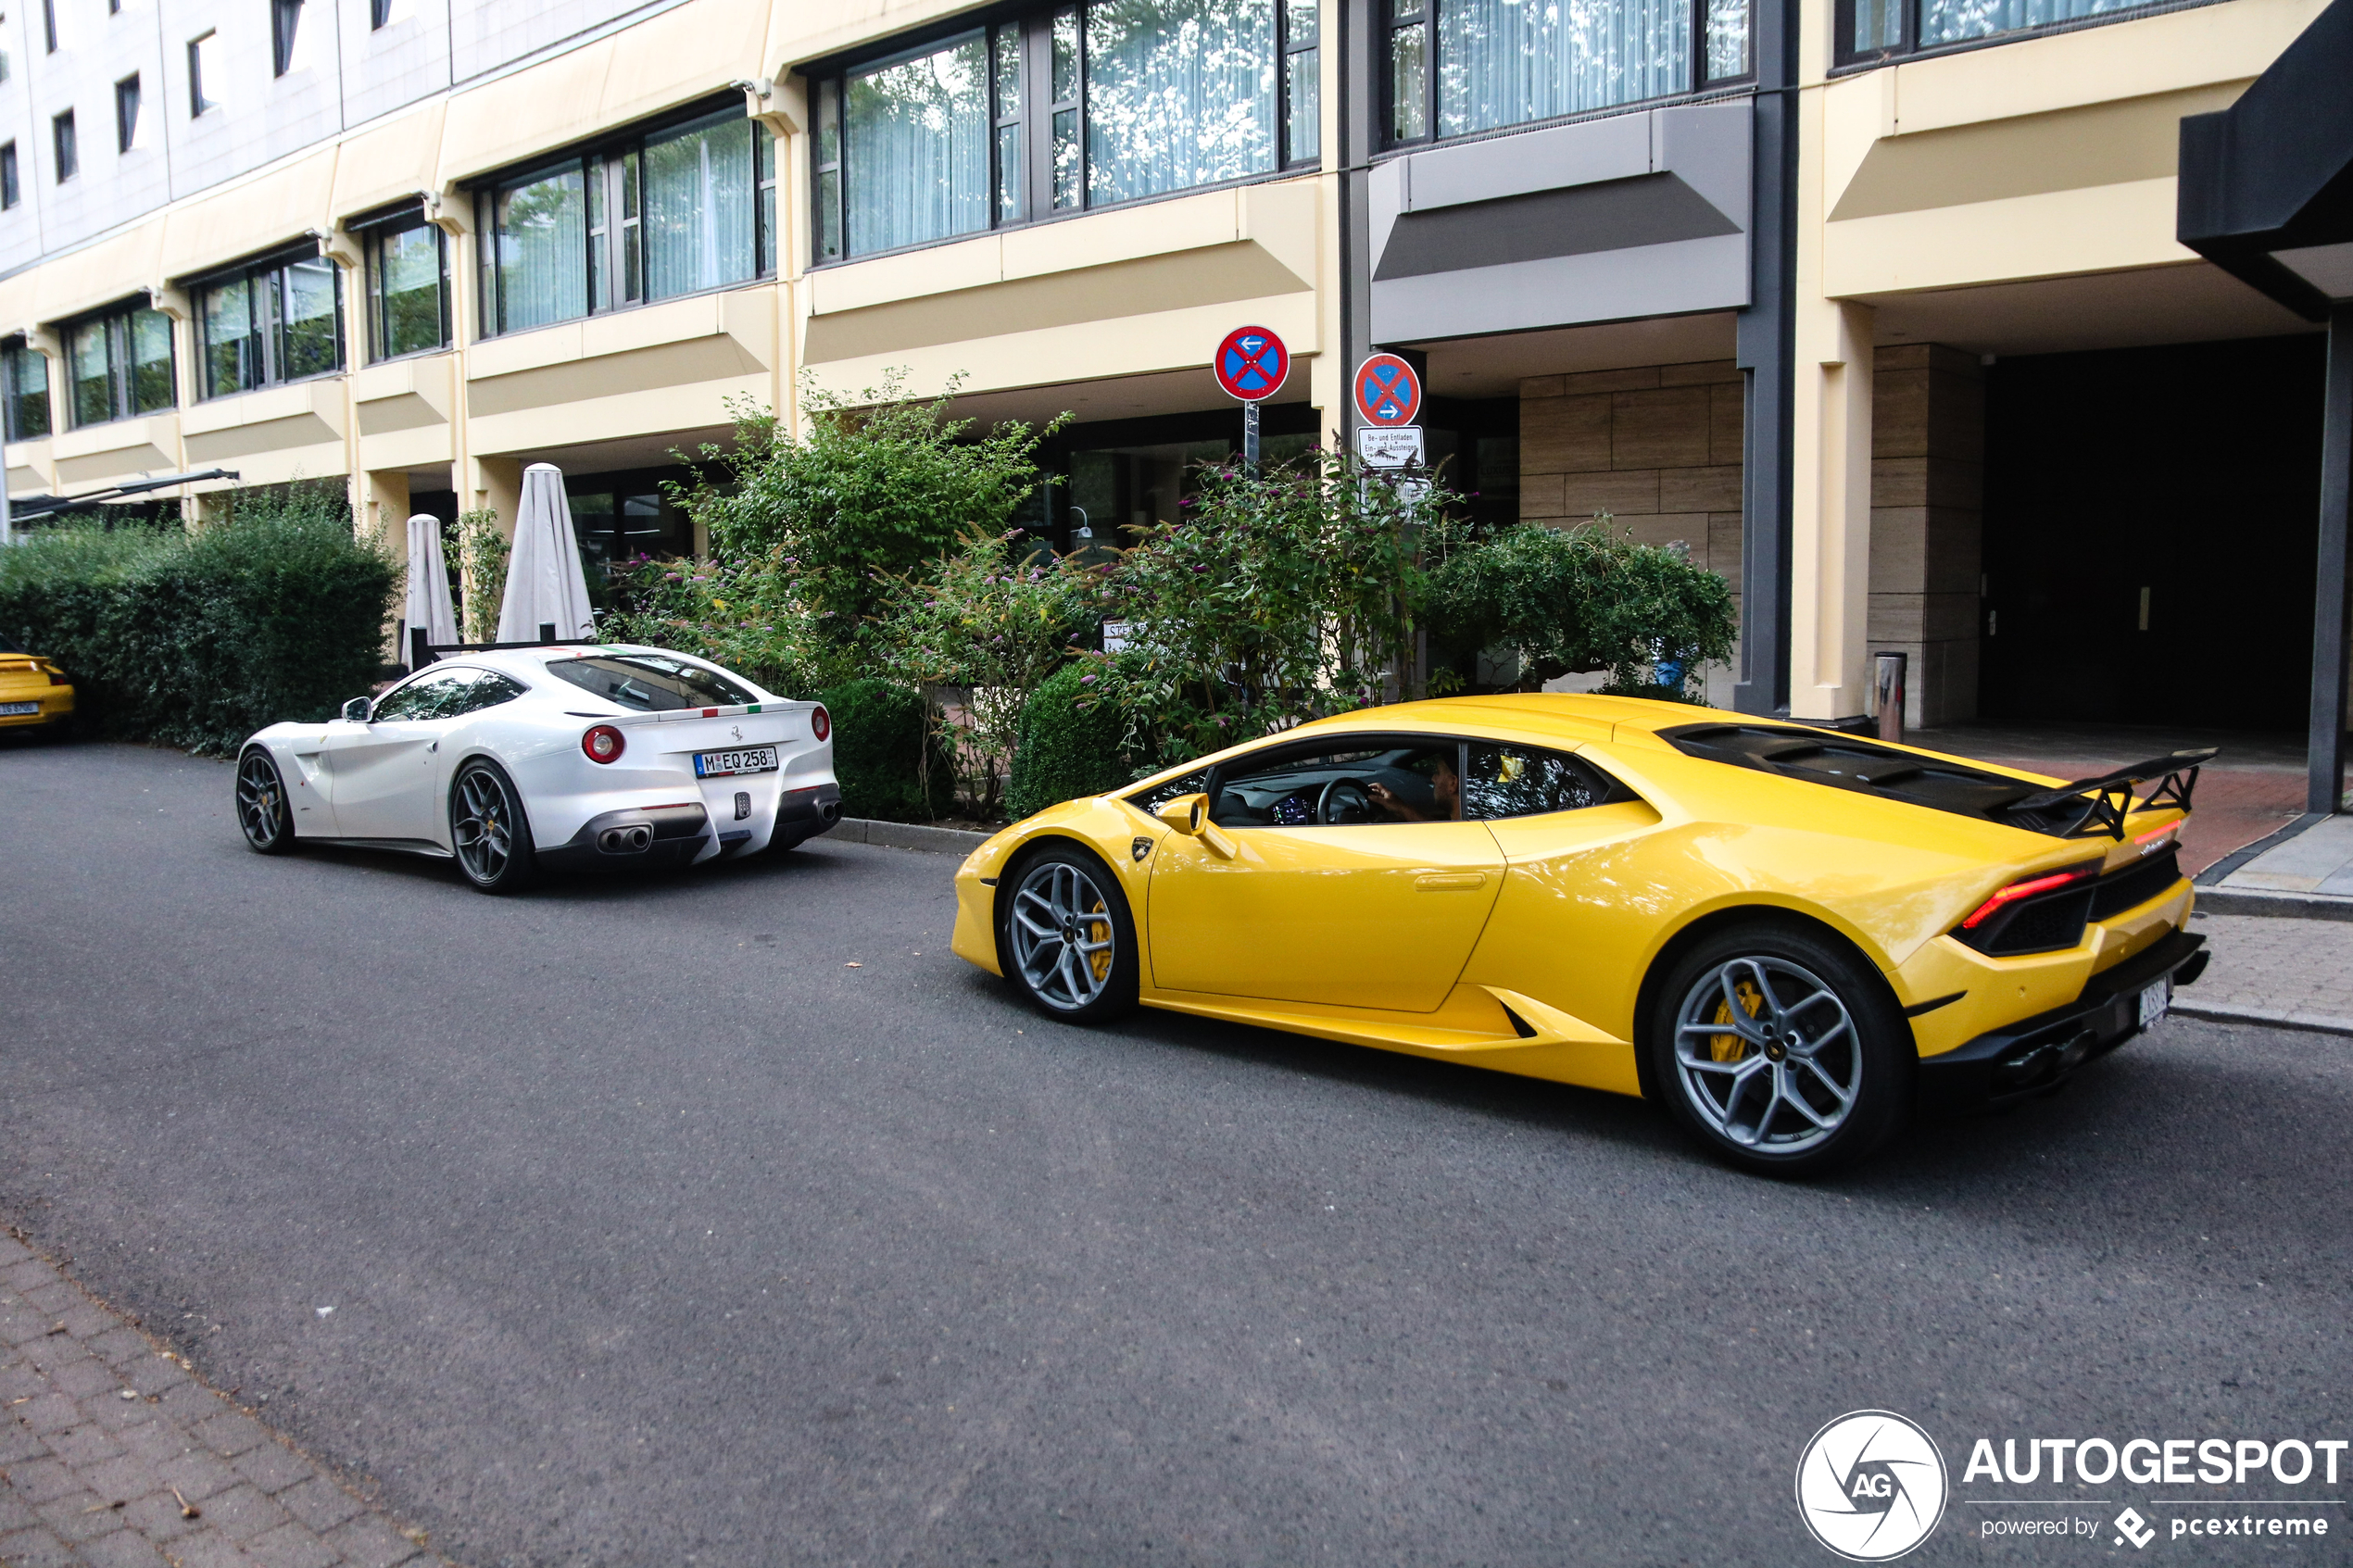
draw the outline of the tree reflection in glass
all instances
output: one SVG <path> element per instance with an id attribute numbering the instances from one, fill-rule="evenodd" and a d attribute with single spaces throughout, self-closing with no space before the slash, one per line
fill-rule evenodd
<path id="1" fill-rule="evenodd" d="M 849 250 L 856 256 L 987 229 L 989 220 L 991 120 L 985 39 L 977 35 L 940 50 L 848 79 L 846 86 Z"/>
<path id="2" fill-rule="evenodd" d="M 1087 192 L 1089 206 L 1124 201 L 1271 170 L 1277 165 L 1275 0 L 1107 0 L 1086 7 Z"/>

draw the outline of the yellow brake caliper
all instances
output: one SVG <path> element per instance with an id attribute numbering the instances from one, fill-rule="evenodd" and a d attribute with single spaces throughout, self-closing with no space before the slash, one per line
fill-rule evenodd
<path id="1" fill-rule="evenodd" d="M 1752 1048 L 1747 1041 L 1737 1033 L 1711 1035 L 1708 1041 L 1711 1060 L 1720 1063 L 1737 1062 L 1746 1057 Z M 1759 1012 L 1764 998 L 1752 982 L 1742 982 L 1735 990 L 1747 1015 L 1753 1018 Z M 1711 1022 L 1727 1023 L 1730 1022 L 1730 1004 L 1719 1001 Z"/>

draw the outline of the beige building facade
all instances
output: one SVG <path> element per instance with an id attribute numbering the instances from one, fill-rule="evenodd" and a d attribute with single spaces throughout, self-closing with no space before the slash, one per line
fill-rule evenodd
<path id="1" fill-rule="evenodd" d="M 1743 664 L 1709 675 L 1710 696 L 1757 711 L 1851 723 L 1870 714 L 1873 655 L 1907 653 L 1913 724 L 1990 717 L 2146 720 L 2156 698 L 2127 670 L 2166 640 L 2254 614 L 2196 600 L 2247 548 L 2309 554 L 2314 523 L 2298 488 L 2260 479 L 2318 444 L 2317 330 L 2175 240 L 2181 119 L 2229 107 L 2321 14 L 2318 0 L 2225 0 L 2113 9 L 2005 0 L 1622 1 L 1629 43 L 1604 58 L 1530 8 L 1474 0 L 1180 0 L 1126 6 L 904 0 L 679 0 L 562 7 L 508 0 L 51 0 L 67 20 L 54 48 L 20 6 L 0 23 L 0 184 L 7 488 L 20 502 L 202 470 L 346 483 L 359 527 L 384 532 L 415 509 L 513 511 L 524 465 L 562 466 L 594 551 L 695 547 L 658 492 L 678 449 L 722 438 L 747 400 L 799 420 L 799 388 L 959 387 L 967 415 L 1076 421 L 1047 448 L 1058 486 L 1027 521 L 1065 547 L 1077 528 L 1170 514 L 1189 460 L 1230 447 L 1240 421 L 1210 373 L 1215 343 L 1245 322 L 1280 333 L 1294 369 L 1266 414 L 1275 449 L 1350 439 L 1349 366 L 1378 346 L 1419 358 L 1432 450 L 1486 518 L 1569 524 L 1601 513 L 1726 575 L 1742 598 Z M 2188 396 L 2315 426 L 2277 448 L 2169 435 Z M 152 492 L 199 517 L 228 479 Z"/>

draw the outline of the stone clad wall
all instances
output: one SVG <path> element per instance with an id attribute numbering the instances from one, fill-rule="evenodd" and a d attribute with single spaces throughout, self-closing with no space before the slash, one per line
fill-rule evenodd
<path id="1" fill-rule="evenodd" d="M 1984 417 L 1983 375 L 1976 357 L 1941 345 L 1880 346 L 1874 357 L 1872 519 L 1868 634 L 1871 650 L 1908 653 L 1906 726 L 1917 727 L 1974 718 L 1977 714 Z"/>
<path id="2" fill-rule="evenodd" d="M 1520 383 L 1521 518 L 1567 528 L 1604 512 L 1642 544 L 1686 544 L 1693 561 L 1725 577 L 1739 592 L 1742 534 L 1743 398 L 1743 376 L 1732 361 L 1724 360 L 1529 378 Z M 1707 698 L 1720 705 L 1730 701 L 1730 671 L 1709 671 Z"/>

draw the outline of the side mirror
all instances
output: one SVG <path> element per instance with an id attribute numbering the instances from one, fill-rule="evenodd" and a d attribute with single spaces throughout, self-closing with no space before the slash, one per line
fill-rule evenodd
<path id="1" fill-rule="evenodd" d="M 1157 819 L 1176 832 L 1190 836 L 1199 836 L 1207 823 L 1206 810 L 1208 800 L 1207 795 L 1196 793 L 1176 798 L 1162 807 L 1155 814 Z"/>
<path id="2" fill-rule="evenodd" d="M 1155 814 L 1157 819 L 1179 834 L 1199 839 L 1204 847 L 1220 859 L 1231 859 L 1236 852 L 1235 843 L 1210 822 L 1207 812 L 1209 797 L 1199 793 L 1176 798 L 1163 806 Z"/>
<path id="3" fill-rule="evenodd" d="M 371 721 L 371 700 L 365 696 L 349 699 L 343 707 L 340 717 L 345 721 L 365 724 Z"/>

